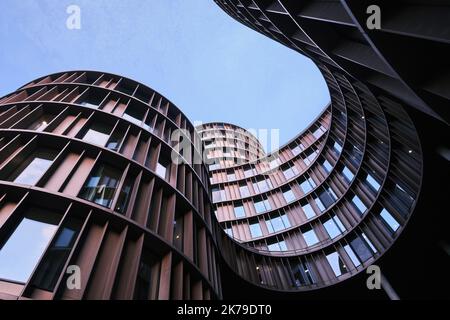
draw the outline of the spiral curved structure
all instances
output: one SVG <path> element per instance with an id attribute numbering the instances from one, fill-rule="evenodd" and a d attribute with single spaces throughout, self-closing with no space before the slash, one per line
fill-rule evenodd
<path id="1" fill-rule="evenodd" d="M 187 158 L 183 165 L 171 162 L 171 155 L 178 152 L 175 141 L 171 141 L 171 133 L 181 128 L 191 148 L 193 157 L 200 154 L 200 141 L 193 126 L 180 110 L 165 98 L 150 88 L 124 77 L 100 72 L 73 71 L 49 75 L 29 83 L 15 92 L 2 98 L 0 102 L 0 246 L 0 292 L 2 298 L 67 299 L 221 299 L 220 272 L 218 266 L 218 253 L 210 210 L 208 173 L 204 165 L 191 165 Z M 9 251 L 33 245 L 33 241 L 23 236 L 20 230 L 44 226 L 47 237 L 43 238 L 32 270 L 20 270 L 22 261 L 11 261 Z M 67 267 L 78 266 L 81 273 L 81 287 L 74 289 L 67 285 Z M 15 235 L 22 236 L 21 243 L 11 248 Z M 12 272 L 12 268 L 20 268 L 19 272 Z"/>
<path id="2" fill-rule="evenodd" d="M 394 50 L 407 46 L 413 60 L 421 60 L 425 44 L 444 55 L 448 52 L 448 33 L 437 30 L 444 20 L 433 4 L 420 11 L 419 1 L 406 1 L 402 9 L 388 1 L 376 2 L 389 13 L 384 30 L 366 30 L 364 11 L 368 1 L 215 0 L 217 4 L 236 20 L 313 59 L 329 87 L 331 102 L 309 127 L 275 152 L 267 154 L 252 132 L 228 123 L 208 123 L 195 128 L 178 108 L 155 91 L 130 79 L 107 73 L 87 71 L 62 72 L 37 79 L 0 100 L 0 299 L 223 299 L 223 270 L 231 270 L 238 280 L 257 288 L 284 293 L 317 290 L 348 281 L 384 256 L 398 242 L 416 208 L 423 181 L 423 157 L 421 144 L 409 111 L 417 109 L 443 122 L 447 121 L 448 88 L 442 85 L 446 70 L 440 74 L 408 68 L 411 64 L 399 59 Z M 2 265 L 15 236 L 30 223 L 44 228 L 44 243 L 32 269 L 13 272 Z M 69 289 L 66 269 L 77 265 L 81 272 L 81 288 Z M 420 18 L 436 16 L 435 23 L 427 27 L 406 25 L 403 20 L 413 16 Z M 179 139 L 190 142 L 191 154 L 185 158 L 179 148 Z M 185 159 L 180 165 L 170 161 L 173 153 Z M 189 161 L 204 154 L 207 160 L 200 163 Z M 184 132 L 177 141 L 171 135 L 179 129 Z"/>
<path id="3" fill-rule="evenodd" d="M 183 128 L 194 154 L 201 155 L 203 145 L 208 156 L 208 141 L 223 142 L 221 124 L 206 124 L 200 131 L 204 142 L 186 117 L 171 103 L 153 90 L 126 78 L 98 72 L 63 72 L 38 79 L 1 99 L 1 221 L 2 251 L 7 252 L 9 240 L 28 221 L 47 225 L 51 231 L 34 269 L 29 271 L 24 279 L 9 279 L 2 275 L 1 288 L 4 296 L 41 299 L 100 299 L 123 298 L 196 299 L 221 298 L 219 260 L 223 259 L 240 277 L 256 285 L 283 291 L 309 290 L 341 281 L 369 266 L 390 247 L 407 223 L 420 187 L 421 173 L 421 150 L 412 124 L 400 105 L 387 99 L 377 100 L 365 86 L 322 68 L 330 88 L 332 102 L 309 128 L 279 150 L 276 157 L 266 155 L 258 142 L 249 132 L 228 124 L 224 125 L 235 135 L 227 144 L 243 152 L 237 163 L 219 162 L 219 167 L 211 168 L 205 164 L 175 163 L 170 161 L 173 152 L 181 155 L 170 133 Z M 69 275 L 63 272 L 73 264 L 81 269 L 82 287 L 71 291 L 66 286 Z"/>

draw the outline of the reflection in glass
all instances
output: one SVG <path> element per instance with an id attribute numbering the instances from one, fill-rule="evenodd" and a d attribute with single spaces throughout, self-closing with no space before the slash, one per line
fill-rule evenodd
<path id="1" fill-rule="evenodd" d="M 155 259 L 149 254 L 147 250 L 143 250 L 141 260 L 139 266 L 135 287 L 134 294 L 134 300 L 147 300 L 151 299 L 151 289 L 152 281 L 157 278 L 152 277 L 152 270 L 155 263 Z M 159 276 L 155 274 L 154 276 Z"/>
<path id="2" fill-rule="evenodd" d="M 303 233 L 303 236 L 307 245 L 310 246 L 317 244 L 319 241 L 316 235 L 316 234 L 313 229 L 312 229 L 308 231 Z"/>
<path id="3" fill-rule="evenodd" d="M 249 225 L 252 238 L 262 237 L 262 233 L 259 222 L 257 222 Z"/>
<path id="4" fill-rule="evenodd" d="M 81 228 L 82 223 L 80 220 L 71 218 L 67 221 L 63 227 L 58 232 L 54 241 L 47 251 L 45 256 L 33 278 L 32 284 L 36 287 L 46 290 L 51 291 L 55 288 L 56 282 L 61 274 L 76 240 L 78 233 Z"/>
<path id="5" fill-rule="evenodd" d="M 30 130 L 34 130 L 40 132 L 44 130 L 53 119 L 54 117 L 54 115 L 48 114 L 42 114 L 39 118 L 30 125 L 28 129 Z"/>
<path id="6" fill-rule="evenodd" d="M 236 219 L 237 218 L 241 218 L 245 217 L 245 211 L 243 206 L 241 205 L 239 206 L 234 207 L 234 211 Z"/>
<path id="7" fill-rule="evenodd" d="M 54 234 L 57 228 L 59 222 L 60 216 L 46 212 L 42 212 L 39 210 L 30 210 L 19 223 L 7 241 L 2 246 L 0 250 L 0 278 L 20 282 L 27 282 L 32 273 Z"/>
<path id="8" fill-rule="evenodd" d="M 125 213 L 129 203 L 133 186 L 133 182 L 131 178 L 131 177 L 128 176 L 125 181 L 120 192 L 115 208 L 115 212 L 116 211 L 123 214 Z"/>
<path id="9" fill-rule="evenodd" d="M 25 159 L 13 173 L 8 180 L 14 181 L 16 183 L 31 185 L 35 185 L 46 171 L 51 165 L 55 157 L 56 152 L 52 150 L 42 149 L 35 152 L 30 156 Z"/>
<path id="10" fill-rule="evenodd" d="M 120 172 L 116 169 L 108 165 L 99 165 L 93 172 L 86 182 L 80 193 L 80 197 L 106 207 L 110 207 L 112 203 L 117 186 L 119 182 L 121 176 Z"/>

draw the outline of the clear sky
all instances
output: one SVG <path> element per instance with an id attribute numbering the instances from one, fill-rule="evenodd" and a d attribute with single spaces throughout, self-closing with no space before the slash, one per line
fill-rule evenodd
<path id="1" fill-rule="evenodd" d="M 0 21 L 0 97 L 34 79 L 53 72 L 82 69 L 103 71 L 119 74 L 143 83 L 161 93 L 174 103 L 193 121 L 217 121 L 230 122 L 246 128 L 280 129 L 281 143 L 285 143 L 306 127 L 329 102 L 329 94 L 324 81 L 316 66 L 308 59 L 235 21 L 226 14 L 211 0 L 12 0 L 1 0 Z M 71 3 L 81 7 L 81 30 L 69 30 L 66 26 L 67 15 L 66 10 Z"/>

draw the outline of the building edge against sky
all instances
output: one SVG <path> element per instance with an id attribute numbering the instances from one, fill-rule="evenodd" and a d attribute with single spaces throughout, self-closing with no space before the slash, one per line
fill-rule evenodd
<path id="1" fill-rule="evenodd" d="M 400 4 L 387 1 L 345 0 L 341 1 L 237 0 L 214 0 L 226 13 L 244 25 L 312 59 L 323 73 L 332 96 L 332 107 L 339 104 L 334 92 L 336 87 L 332 80 L 346 78 L 352 85 L 337 89 L 339 98 L 350 99 L 350 103 L 344 100 L 344 105 L 355 103 L 349 96 L 356 93 L 356 102 L 361 103 L 364 109 L 371 103 L 353 87 L 366 88 L 389 115 L 395 108 L 404 108 L 412 119 L 420 138 L 425 175 L 421 179 L 420 197 L 408 226 L 390 250 L 377 262 L 399 295 L 404 298 L 445 297 L 446 285 L 450 280 L 447 270 L 450 266 L 448 248 L 450 241 L 447 230 L 450 225 L 449 217 L 443 213 L 449 210 L 444 200 L 448 191 L 448 182 L 440 186 L 441 176 L 449 174 L 448 165 L 449 158 L 448 129 L 450 89 L 448 77 L 450 69 L 444 67 L 450 50 L 447 23 L 450 7 L 446 1 L 404 1 Z M 301 296 L 307 298 L 338 297 L 341 293 L 360 292 L 353 297 L 373 297 L 364 286 L 365 279 L 360 275 L 359 286 L 355 280 L 345 282 L 334 289 L 318 291 L 317 295 Z M 381 30 L 368 29 L 366 22 L 368 18 L 367 8 L 375 3 L 381 10 Z M 397 144 L 415 143 L 408 138 L 392 144 L 389 154 L 393 156 Z M 369 122 L 366 127 L 369 131 L 376 130 L 380 122 Z M 389 171 L 397 165 L 395 160 L 390 158 Z M 389 137 L 393 139 L 395 135 L 389 124 Z M 355 130 L 350 123 L 349 132 Z M 242 297 L 246 294 L 241 287 Z M 269 293 L 260 296 L 270 297 Z M 418 278 L 422 281 L 411 281 Z"/>

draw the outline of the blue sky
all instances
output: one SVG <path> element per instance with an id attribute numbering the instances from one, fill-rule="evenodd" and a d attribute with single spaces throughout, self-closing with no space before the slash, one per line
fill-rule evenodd
<path id="1" fill-rule="evenodd" d="M 281 143 L 287 142 L 308 125 L 329 102 L 329 95 L 324 81 L 316 66 L 308 59 L 235 21 L 227 15 L 211 0 L 24 0 L 2 0 L 2 9 L 0 13 L 0 96 L 7 94 L 29 81 L 49 73 L 78 69 L 97 70 L 119 74 L 143 83 L 161 93 L 174 103 L 193 121 L 219 121 L 230 122 L 246 128 L 280 128 Z M 67 13 L 65 8 L 76 3 L 81 9 L 81 30 L 70 30 L 66 28 Z"/>

